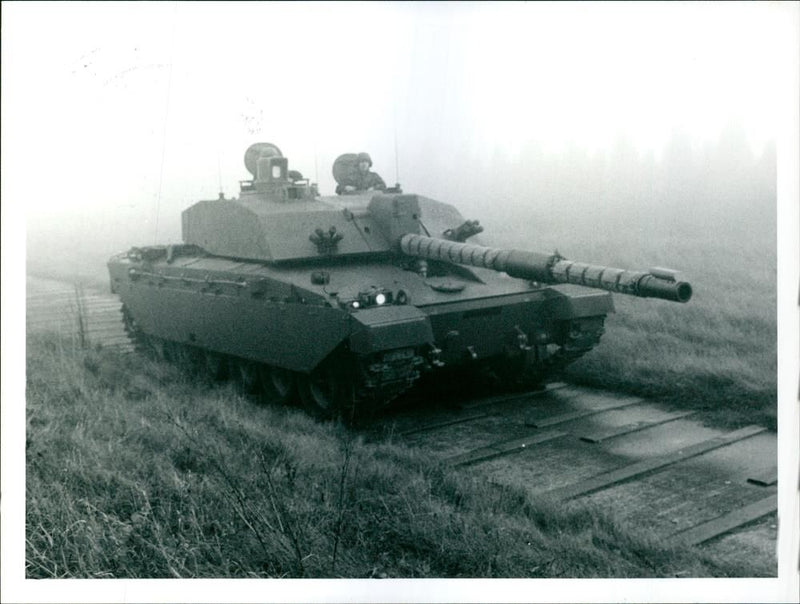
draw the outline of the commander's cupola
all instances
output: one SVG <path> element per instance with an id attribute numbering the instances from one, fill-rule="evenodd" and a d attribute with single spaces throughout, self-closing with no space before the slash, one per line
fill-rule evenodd
<path id="1" fill-rule="evenodd" d="M 248 148 L 244 158 L 245 166 L 252 176 L 252 180 L 240 180 L 240 189 L 242 197 L 259 197 L 271 201 L 285 201 L 311 199 L 319 196 L 317 184 L 312 184 L 297 171 L 288 169 L 288 160 L 276 145 L 269 143 L 255 143 Z"/>

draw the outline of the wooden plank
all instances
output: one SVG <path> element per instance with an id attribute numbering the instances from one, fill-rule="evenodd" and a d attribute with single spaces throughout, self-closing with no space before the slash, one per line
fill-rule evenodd
<path id="1" fill-rule="evenodd" d="M 97 334 L 89 334 L 87 339 L 94 343 L 100 343 L 106 345 L 116 343 L 127 342 L 131 341 L 127 337 L 120 335 L 112 335 L 102 336 L 98 337 Z"/>
<path id="2" fill-rule="evenodd" d="M 27 312 L 36 311 L 41 311 L 45 309 L 61 309 L 76 308 L 76 301 L 74 298 L 61 301 L 43 301 L 40 303 L 33 303 L 28 302 L 25 307 Z"/>
<path id="3" fill-rule="evenodd" d="M 115 295 L 101 294 L 88 294 L 84 296 L 85 300 L 90 303 L 93 301 L 97 301 L 110 302 L 121 303 L 119 298 Z"/>
<path id="4" fill-rule="evenodd" d="M 59 290 L 59 291 L 36 293 L 26 295 L 26 301 L 39 301 L 44 300 L 44 301 L 60 299 L 70 299 L 74 300 L 76 295 L 74 290 Z"/>
<path id="5" fill-rule="evenodd" d="M 719 437 L 704 441 L 680 450 L 661 456 L 643 461 L 598 475 L 593 478 L 581 482 L 550 490 L 547 494 L 559 499 L 565 500 L 592 493 L 629 479 L 676 463 L 766 431 L 766 428 L 758 426 L 749 426 Z"/>
<path id="6" fill-rule="evenodd" d="M 494 405 L 500 403 L 517 401 L 518 400 L 538 398 L 552 391 L 566 387 L 567 385 L 563 383 L 556 383 L 552 384 L 547 384 L 542 390 L 534 390 L 516 394 L 500 395 L 473 400 L 460 404 L 460 407 L 464 409 L 471 409 Z"/>
<path id="7" fill-rule="evenodd" d="M 693 414 L 693 411 L 679 411 L 666 414 L 662 418 L 655 420 L 645 420 L 596 432 L 589 435 L 580 436 L 580 440 L 591 443 L 599 443 L 614 437 L 630 434 L 636 432 L 652 427 L 664 424 Z"/>
<path id="8" fill-rule="evenodd" d="M 533 391 L 511 395 L 501 395 L 479 399 L 458 405 L 461 408 L 467 410 L 477 409 L 507 402 L 513 402 L 518 400 L 535 398 L 545 394 L 550 391 L 566 387 L 567 385 L 563 383 L 555 383 L 540 391 Z M 486 417 L 493 414 L 489 411 L 480 411 L 463 416 L 411 429 L 400 433 L 401 436 L 407 436 L 426 431 L 433 430 Z"/>
<path id="9" fill-rule="evenodd" d="M 96 339 L 129 339 L 128 334 L 121 330 L 96 330 L 90 329 L 85 333 L 89 338 Z"/>
<path id="10" fill-rule="evenodd" d="M 85 305 L 84 310 L 87 314 L 104 313 L 114 313 L 121 314 L 121 304 L 105 304 L 101 305 Z"/>
<path id="11" fill-rule="evenodd" d="M 670 536 L 670 541 L 696 545 L 708 541 L 774 512 L 777 510 L 777 493 L 714 519 Z"/>
<path id="12" fill-rule="evenodd" d="M 124 325 L 121 320 L 98 320 L 95 318 L 91 318 L 89 322 L 89 328 L 101 329 L 105 329 L 124 330 Z"/>
<path id="13" fill-rule="evenodd" d="M 556 439 L 567 435 L 567 433 L 561 431 L 554 430 L 546 432 L 539 432 L 520 438 L 508 441 L 501 442 L 469 451 L 463 454 L 457 455 L 446 459 L 445 462 L 452 465 L 465 465 L 494 458 L 500 456 L 521 452 L 534 445 Z"/>
<path id="14" fill-rule="evenodd" d="M 122 344 L 126 344 L 135 345 L 126 338 L 121 337 L 103 338 L 98 338 L 90 336 L 88 339 L 92 344 L 99 344 L 103 346 L 110 346 Z"/>
<path id="15" fill-rule="evenodd" d="M 120 328 L 108 328 L 102 329 L 95 327 L 94 328 L 90 327 L 86 332 L 90 335 L 100 337 L 128 337 L 127 333 L 124 329 Z"/>
<path id="16" fill-rule="evenodd" d="M 124 330 L 124 325 L 122 321 L 118 320 L 113 321 L 111 320 L 96 320 L 96 318 L 90 318 L 89 322 L 89 328 L 103 329 L 114 330 Z"/>
<path id="17" fill-rule="evenodd" d="M 51 313 L 72 313 L 76 312 L 76 305 L 65 305 L 61 306 L 55 305 L 42 305 L 34 307 L 30 306 L 26 308 L 26 315 L 37 315 Z"/>
<path id="18" fill-rule="evenodd" d="M 526 426 L 537 428 L 548 427 L 589 416 L 613 410 L 627 407 L 644 403 L 643 399 L 636 398 L 630 399 L 623 403 L 613 405 L 609 407 L 585 409 L 573 412 L 566 413 L 538 420 L 529 421 L 525 423 Z"/>
<path id="19" fill-rule="evenodd" d="M 107 346 L 108 349 L 120 354 L 131 354 L 136 352 L 134 348 L 129 346 L 122 345 L 121 343 L 117 345 L 111 345 Z"/>
<path id="20" fill-rule="evenodd" d="M 423 432 L 437 429 L 486 417 L 490 414 L 487 413 L 476 413 L 454 419 L 444 421 L 430 424 L 420 427 L 408 430 L 400 433 L 400 436 L 406 437 L 407 436 Z"/>
<path id="21" fill-rule="evenodd" d="M 765 487 L 776 485 L 778 481 L 777 466 L 772 466 L 771 468 L 755 476 L 747 478 L 747 482 L 758 486 Z"/>
<path id="22" fill-rule="evenodd" d="M 55 323 L 68 323 L 77 325 L 77 320 L 75 315 L 53 315 L 55 316 L 39 317 L 31 317 L 26 320 L 26 325 L 43 325 Z"/>
<path id="23" fill-rule="evenodd" d="M 121 313 L 122 305 L 108 305 L 110 306 L 96 307 L 87 307 L 87 312 L 91 314 L 104 314 L 111 315 L 122 316 L 122 311 Z"/>
<path id="24" fill-rule="evenodd" d="M 26 324 L 26 331 L 30 332 L 65 331 L 73 331 L 77 334 L 77 326 L 75 321 L 54 321 L 48 322 L 30 323 Z"/>
<path id="25" fill-rule="evenodd" d="M 62 304 L 52 304 L 30 305 L 26 305 L 26 314 L 34 314 L 48 312 L 60 312 L 75 311 L 77 307 L 73 301 L 72 303 Z"/>

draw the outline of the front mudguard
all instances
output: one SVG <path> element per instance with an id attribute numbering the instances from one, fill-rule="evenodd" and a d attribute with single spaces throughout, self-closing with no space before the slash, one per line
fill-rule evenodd
<path id="1" fill-rule="evenodd" d="M 434 337 L 429 318 L 425 312 L 411 305 L 390 305 L 364 309 L 352 314 L 352 332 L 349 339 L 350 351 L 358 355 L 370 355 L 387 351 L 409 348 L 418 350 L 433 345 Z"/>

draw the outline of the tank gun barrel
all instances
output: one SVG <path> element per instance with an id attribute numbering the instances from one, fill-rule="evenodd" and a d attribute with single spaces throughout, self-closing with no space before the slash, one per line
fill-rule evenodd
<path id="1" fill-rule="evenodd" d="M 401 251 L 405 254 L 430 260 L 438 260 L 484 268 L 506 273 L 512 277 L 550 284 L 570 283 L 640 297 L 652 297 L 685 303 L 692 297 L 692 286 L 687 282 L 677 281 L 672 272 L 664 269 L 652 269 L 648 271 L 633 271 L 566 260 L 557 253 L 549 254 L 511 249 L 500 249 L 439 239 L 413 234 L 404 234 L 399 241 Z"/>

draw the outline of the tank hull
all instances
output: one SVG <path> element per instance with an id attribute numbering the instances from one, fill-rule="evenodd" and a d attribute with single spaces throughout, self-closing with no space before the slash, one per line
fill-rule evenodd
<path id="1" fill-rule="evenodd" d="M 421 373 L 495 363 L 508 366 L 513 360 L 539 372 L 539 379 L 555 367 L 554 360 L 568 348 L 585 352 L 598 341 L 605 315 L 614 310 L 610 294 L 583 290 L 566 293 L 552 287 L 537 287 L 490 271 L 470 273 L 471 278 L 459 279 L 422 276 L 386 259 L 364 258 L 325 266 L 325 283 L 313 284 L 314 266 L 283 266 L 191 253 L 170 257 L 165 247 L 114 256 L 108 264 L 113 291 L 119 295 L 128 319 L 138 337 L 154 338 L 303 375 L 311 375 L 335 355 L 344 356 L 358 380 L 369 385 L 359 396 L 379 405 L 416 381 Z M 396 291 L 403 290 L 408 302 L 353 309 L 338 303 L 377 283 L 388 284 Z M 573 333 L 582 320 L 585 324 L 579 338 Z"/>

